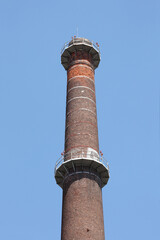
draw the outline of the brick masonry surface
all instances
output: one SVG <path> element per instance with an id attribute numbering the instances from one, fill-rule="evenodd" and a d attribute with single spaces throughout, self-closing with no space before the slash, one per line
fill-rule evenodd
<path id="1" fill-rule="evenodd" d="M 66 153 L 71 150 L 73 150 L 80 146 L 84 148 L 91 148 L 99 152 L 98 133 L 97 123 L 96 102 L 95 92 L 94 71 L 92 65 L 89 61 L 85 59 L 75 60 L 73 61 L 67 72 L 67 90 L 66 113 L 66 120 L 65 143 L 65 151 Z"/>
<path id="2" fill-rule="evenodd" d="M 75 179 L 74 179 L 73 175 L 64 186 L 63 199 L 62 225 L 62 240 L 104 240 L 104 231 L 103 214 L 102 197 L 102 193 L 101 189 L 96 181 L 89 176 L 88 179 L 86 175 L 77 176 L 76 174 Z"/>
<path id="3" fill-rule="evenodd" d="M 67 88 L 66 111 L 65 143 L 65 154 L 81 147 L 84 149 L 92 149 L 99 153 L 98 131 L 97 124 L 96 98 L 95 95 L 95 86 L 94 71 L 91 56 L 87 53 L 82 51 L 72 55 L 70 59 L 70 66 L 67 72 Z M 69 169 L 69 174 L 65 178 L 63 185 L 63 197 L 62 220 L 62 225 L 61 240 L 104 240 L 104 230 L 103 213 L 102 198 L 101 181 L 95 170 L 91 172 L 89 167 L 80 166 L 75 169 Z"/>

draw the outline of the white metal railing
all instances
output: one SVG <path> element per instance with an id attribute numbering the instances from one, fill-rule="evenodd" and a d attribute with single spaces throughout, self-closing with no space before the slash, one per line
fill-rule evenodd
<path id="1" fill-rule="evenodd" d="M 70 46 L 74 45 L 78 45 L 82 43 L 84 43 L 84 44 L 92 47 L 97 51 L 98 51 L 100 55 L 99 45 L 94 43 L 94 42 L 84 38 L 81 38 L 77 37 L 79 38 L 74 37 L 72 40 L 65 43 L 61 50 L 61 56 L 67 47 L 68 48 Z"/>
<path id="2" fill-rule="evenodd" d="M 56 162 L 55 169 L 55 173 L 56 171 L 59 167 L 60 166 L 64 163 L 63 162 L 71 160 L 85 159 L 88 160 L 100 162 L 107 167 L 108 171 L 109 169 L 109 165 L 107 160 L 101 155 L 101 156 L 92 151 L 86 151 L 86 149 L 81 149 L 77 151 L 72 151 L 70 152 L 65 154 L 65 153 L 61 155 L 61 156 Z"/>

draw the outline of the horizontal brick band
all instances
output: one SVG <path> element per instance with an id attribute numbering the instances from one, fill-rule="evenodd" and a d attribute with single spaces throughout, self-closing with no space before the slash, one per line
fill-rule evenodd
<path id="1" fill-rule="evenodd" d="M 94 71 L 91 66 L 89 66 L 84 63 L 85 64 L 76 64 L 72 66 L 68 69 L 68 72 L 74 68 L 77 67 L 85 67 L 91 69 L 93 71 Z"/>
<path id="2" fill-rule="evenodd" d="M 80 111 L 78 110 L 83 111 L 88 111 L 94 114 L 95 115 L 97 114 L 95 113 L 91 110 L 86 108 L 79 108 L 77 109 L 76 109 L 72 111 L 66 113 L 67 117 L 70 113 L 77 111 Z"/>
<path id="3" fill-rule="evenodd" d="M 89 124 L 95 127 L 96 129 L 97 127 L 98 126 L 90 122 L 86 121 L 77 121 L 75 122 L 71 122 L 69 126 L 68 124 L 66 127 L 66 129 L 70 126 L 77 125 L 82 123 Z"/>
<path id="4" fill-rule="evenodd" d="M 86 78 L 93 82 L 94 84 L 94 80 L 91 78 L 87 76 L 83 75 L 78 75 L 73 77 L 69 79 L 68 78 L 68 83 L 72 80 L 76 79 L 77 78 Z"/>
<path id="5" fill-rule="evenodd" d="M 79 78 L 75 78 L 73 81 L 69 81 L 67 87 L 67 91 L 69 91 L 69 89 L 70 89 L 77 86 L 84 86 L 88 87 L 94 91 L 94 95 L 95 93 L 95 85 L 94 81 L 91 80 L 87 78 L 83 77 L 77 77 Z"/>
<path id="6" fill-rule="evenodd" d="M 67 94 L 67 101 L 68 103 L 70 99 L 77 97 L 85 97 L 91 99 L 92 99 L 92 101 L 96 103 L 96 100 L 94 91 L 89 90 L 91 89 L 80 87 L 75 87 L 74 90 L 73 88 L 71 92 L 70 90 Z"/>
<path id="7" fill-rule="evenodd" d="M 69 89 L 67 93 L 68 93 L 73 90 L 79 88 L 83 88 L 88 89 L 94 93 L 95 93 L 95 91 L 88 87 L 84 86 L 74 86 L 76 87 L 71 87 L 73 88 Z"/>
<path id="8" fill-rule="evenodd" d="M 93 72 L 95 70 L 93 64 L 89 61 L 85 59 L 78 59 L 76 60 L 72 60 L 69 67 L 67 71 L 69 71 L 71 67 L 72 66 L 80 64 L 84 64 L 87 65 L 93 69 Z"/>
<path id="9" fill-rule="evenodd" d="M 69 112 L 78 108 L 83 108 L 92 109 L 90 110 L 96 113 L 97 112 L 96 109 L 96 104 L 93 102 L 82 98 L 80 99 L 77 98 L 76 100 L 72 101 L 67 104 L 66 112 Z"/>
<path id="10" fill-rule="evenodd" d="M 74 100 L 79 99 L 84 99 L 89 100 L 95 104 L 96 104 L 93 100 L 87 97 L 83 97 L 82 96 L 78 97 L 75 97 L 71 99 L 67 102 L 67 106 L 68 104 L 68 103 Z"/>
<path id="11" fill-rule="evenodd" d="M 70 70 L 72 71 L 67 72 L 67 79 L 69 79 L 73 77 L 78 75 L 82 75 L 90 77 L 94 79 L 94 70 L 93 72 L 91 68 L 82 67 L 78 68 L 78 64 L 77 67 L 72 69 Z"/>

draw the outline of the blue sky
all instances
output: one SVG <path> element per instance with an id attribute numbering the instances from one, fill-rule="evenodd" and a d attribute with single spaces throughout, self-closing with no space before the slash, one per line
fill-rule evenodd
<path id="1" fill-rule="evenodd" d="M 106 240 L 151 239 L 160 240 L 160 181 L 159 177 L 160 161 L 159 149 L 160 145 L 159 111 L 160 71 L 160 0 L 139 0 L 129 1 L 125 0 L 75 1 L 32 0 L 22 1 L 0 0 L 0 125 L 0 239 L 7 240 L 27 240 L 60 239 L 61 225 L 62 190 L 56 185 L 54 178 L 54 165 L 63 150 L 64 142 L 65 112 L 66 82 L 66 73 L 60 62 L 60 51 L 63 44 L 74 36 L 78 27 L 79 36 L 85 37 L 99 43 L 101 52 L 101 62 L 96 72 L 96 91 L 100 148 L 103 152 L 110 165 L 110 179 L 107 186 L 103 190 L 103 198 L 105 229 Z"/>

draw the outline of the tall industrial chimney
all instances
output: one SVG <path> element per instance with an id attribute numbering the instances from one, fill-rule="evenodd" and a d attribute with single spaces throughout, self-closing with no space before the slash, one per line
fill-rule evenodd
<path id="1" fill-rule="evenodd" d="M 109 168 L 107 163 L 105 163 L 101 152 L 99 155 L 97 119 L 94 71 L 98 67 L 100 60 L 100 53 L 98 44 L 95 44 L 87 39 L 84 38 L 74 37 L 70 42 L 66 43 L 61 53 L 61 63 L 67 71 L 67 89 L 66 112 L 65 137 L 65 149 L 60 159 L 57 161 L 55 169 L 55 178 L 57 183 L 63 190 L 62 223 L 61 240 L 105 240 L 104 231 L 103 211 L 102 198 L 102 187 L 107 184 L 109 177 Z"/>

